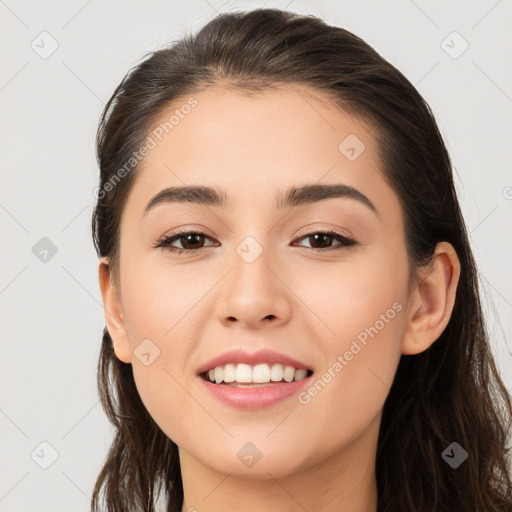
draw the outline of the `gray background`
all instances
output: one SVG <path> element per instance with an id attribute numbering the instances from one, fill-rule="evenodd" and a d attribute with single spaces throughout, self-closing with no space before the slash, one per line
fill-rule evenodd
<path id="1" fill-rule="evenodd" d="M 362 37 L 409 78 L 431 105 L 456 168 L 456 186 L 481 275 L 482 297 L 493 348 L 508 388 L 512 389 L 512 268 L 510 264 L 512 215 L 512 1 L 463 1 L 280 1 L 256 2 L 213 0 L 163 2 L 78 0 L 35 2 L 0 0 L 0 44 L 1 52 L 0 99 L 2 112 L 0 214 L 2 240 L 0 284 L 1 327 L 0 480 L 0 511 L 88 511 L 93 485 L 113 435 L 99 403 L 96 388 L 96 368 L 104 319 L 98 282 L 97 261 L 89 228 L 98 174 L 94 154 L 95 131 L 101 109 L 123 76 L 144 54 L 201 27 L 219 12 L 267 5 L 317 15 Z M 59 47 L 49 56 L 53 44 Z"/>

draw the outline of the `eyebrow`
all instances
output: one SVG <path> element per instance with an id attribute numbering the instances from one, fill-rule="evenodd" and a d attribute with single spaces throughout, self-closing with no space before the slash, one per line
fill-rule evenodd
<path id="1" fill-rule="evenodd" d="M 275 204 L 276 209 L 280 209 L 310 204 L 332 198 L 342 198 L 355 200 L 367 206 L 379 217 L 379 212 L 367 196 L 351 186 L 343 184 L 328 184 L 324 185 L 313 184 L 291 187 L 282 195 L 278 195 Z M 191 203 L 224 208 L 231 205 L 225 192 L 206 186 L 192 186 L 169 187 L 162 190 L 158 193 L 146 204 L 143 215 L 158 205 L 177 203 Z"/>

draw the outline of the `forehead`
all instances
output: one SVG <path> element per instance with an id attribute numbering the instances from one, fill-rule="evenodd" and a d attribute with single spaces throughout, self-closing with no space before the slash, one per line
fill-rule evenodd
<path id="1" fill-rule="evenodd" d="M 377 157 L 376 141 L 367 122 L 340 109 L 326 95 L 301 86 L 282 87 L 251 94 L 219 86 L 213 86 L 203 91 L 178 99 L 162 111 L 149 132 L 155 143 L 148 155 L 141 161 L 133 188 L 126 206 L 135 207 L 141 217 L 150 199 L 164 188 L 188 185 L 202 185 L 229 191 L 226 204 L 242 206 L 253 202 L 275 208 L 291 185 L 312 184 L 342 184 L 357 189 L 368 197 L 382 197 L 382 186 L 386 187 Z M 192 108 L 180 108 L 191 103 L 191 97 L 196 105 Z"/>

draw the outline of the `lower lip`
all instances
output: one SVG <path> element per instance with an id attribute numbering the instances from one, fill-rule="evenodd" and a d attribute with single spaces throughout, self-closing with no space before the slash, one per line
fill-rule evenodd
<path id="1" fill-rule="evenodd" d="M 219 384 L 214 384 L 200 377 L 198 377 L 207 391 L 214 397 L 224 403 L 233 407 L 243 409 L 262 409 L 267 408 L 292 396 L 299 393 L 310 380 L 310 376 L 299 381 L 295 381 L 288 383 L 270 384 L 267 386 L 243 387 L 231 386 Z"/>

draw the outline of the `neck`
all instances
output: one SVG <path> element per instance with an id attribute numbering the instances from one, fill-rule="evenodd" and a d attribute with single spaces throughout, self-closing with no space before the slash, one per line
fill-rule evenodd
<path id="1" fill-rule="evenodd" d="M 361 436 L 348 446 L 315 464 L 278 478 L 274 477 L 270 466 L 261 479 L 251 479 L 239 477 L 231 472 L 220 473 L 205 465 L 180 448 L 180 460 L 184 493 L 183 512 L 233 512 L 241 510 L 245 512 L 260 512 L 265 509 L 277 512 L 295 512 L 299 510 L 329 512 L 377 512 L 377 488 L 375 470 L 375 462 L 378 433 L 380 421 L 374 421 Z"/>

